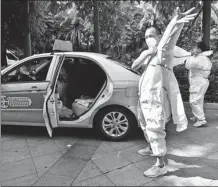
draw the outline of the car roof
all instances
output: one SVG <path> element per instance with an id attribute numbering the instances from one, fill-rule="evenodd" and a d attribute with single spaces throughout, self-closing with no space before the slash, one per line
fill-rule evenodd
<path id="1" fill-rule="evenodd" d="M 107 57 L 108 55 L 98 53 L 90 52 L 50 52 L 52 53 L 47 53 L 35 54 L 32 56 L 40 56 L 38 57 L 43 56 L 57 55 L 59 54 L 64 55 L 62 54 L 67 55 L 78 55 L 85 56 L 83 55 L 93 57 L 95 56 L 96 58 L 96 56 L 103 57 Z"/>
<path id="2" fill-rule="evenodd" d="M 110 57 L 107 55 L 98 53 L 90 52 L 50 52 L 52 53 L 47 53 L 35 54 L 29 57 L 43 57 L 55 55 L 61 54 L 59 55 L 71 55 L 87 57 L 93 59 L 97 60 L 100 64 L 113 80 L 124 80 L 138 79 L 139 75 L 138 75 L 135 73 L 134 73 L 129 69 L 123 65 L 118 62 L 107 58 L 108 57 Z"/>

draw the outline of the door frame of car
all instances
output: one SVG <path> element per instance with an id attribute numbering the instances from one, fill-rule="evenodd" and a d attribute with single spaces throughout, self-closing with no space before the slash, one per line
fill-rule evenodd
<path id="1" fill-rule="evenodd" d="M 89 60 L 90 60 L 100 67 L 105 73 L 107 78 L 105 87 L 101 90 L 101 94 L 100 91 L 98 95 L 95 99 L 93 106 L 84 114 L 77 119 L 76 120 L 68 121 L 59 121 L 59 119 L 57 119 L 58 125 L 58 127 L 72 127 L 91 128 L 89 121 L 90 123 L 90 118 L 92 117 L 92 113 L 96 111 L 95 110 L 108 101 L 112 95 L 113 91 L 113 84 L 112 80 L 104 68 L 99 62 L 92 58 L 88 56 L 75 54 L 69 54 L 69 53 L 64 55 L 65 57 L 62 61 L 57 64 L 56 65 L 57 68 L 55 68 L 57 72 L 58 72 L 56 76 L 53 77 L 53 81 L 54 85 L 53 87 L 53 91 L 54 93 L 57 82 L 57 79 L 59 74 L 65 58 L 67 57 L 78 58 L 83 58 Z M 57 101 L 58 100 L 54 101 L 57 102 Z M 56 116 L 58 116 L 57 113 Z"/>
<path id="2" fill-rule="evenodd" d="M 52 58 L 46 78 L 46 80 L 42 82 L 37 82 L 15 83 L 17 82 L 11 83 L 5 83 L 1 85 L 1 88 L 4 89 L 5 88 L 5 94 L 7 97 L 7 95 L 11 97 L 16 97 L 16 91 L 18 95 L 22 96 L 22 94 L 27 95 L 32 93 L 36 95 L 40 95 L 39 99 L 43 99 L 41 102 L 43 106 L 43 101 L 46 94 L 47 88 L 49 84 L 50 78 L 52 74 L 51 70 L 52 70 L 53 65 L 54 61 L 56 61 L 55 55 L 48 54 L 44 54 L 42 55 L 31 56 L 22 60 L 17 63 L 12 65 L 5 69 L 1 71 L 2 75 L 3 75 L 11 71 L 12 71 L 23 64 L 31 60 L 43 58 L 50 57 Z M 43 126 L 45 125 L 43 116 L 41 115 L 43 110 L 44 109 L 39 106 L 35 108 L 23 108 L 19 109 L 19 107 L 14 108 L 4 109 L 1 107 L 2 112 L 4 112 L 3 115 L 14 117 L 18 116 L 17 117 L 17 119 L 13 121 L 7 121 L 7 117 L 2 123 L 6 125 L 18 125 L 39 126 Z M 21 116 L 19 117 L 25 116 L 30 119 L 20 120 L 18 117 Z M 35 117 L 31 118 L 31 115 L 33 115 L 34 111 L 38 114 Z M 22 83 L 24 87 L 24 88 L 20 90 L 19 89 L 19 88 Z M 34 90 L 33 86 L 36 85 L 37 83 L 37 90 Z M 10 93 L 9 89 L 13 89 L 12 90 L 13 93 Z M 17 114 L 16 114 L 12 111 L 17 111 Z M 28 115 L 28 112 L 30 112 L 30 115 Z M 4 92 L 2 89 L 2 93 L 4 93 Z M 33 89 L 30 88 L 32 87 Z"/>
<path id="3" fill-rule="evenodd" d="M 54 62 L 52 68 L 50 68 L 48 74 L 50 75 L 51 79 L 49 84 L 47 88 L 47 92 L 45 98 L 43 108 L 43 116 L 48 133 L 51 138 L 52 136 L 53 128 L 55 128 L 59 126 L 58 123 L 59 118 L 57 117 L 58 113 L 57 111 L 58 109 L 57 105 L 58 107 L 57 95 L 55 92 L 55 83 L 57 79 L 58 71 L 59 67 L 65 56 L 63 55 L 55 55 L 56 60 Z"/>

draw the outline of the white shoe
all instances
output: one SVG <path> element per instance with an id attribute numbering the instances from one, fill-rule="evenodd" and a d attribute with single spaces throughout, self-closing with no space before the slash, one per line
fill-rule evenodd
<path id="1" fill-rule="evenodd" d="M 177 132 L 181 132 L 187 129 L 187 124 L 185 123 L 183 124 L 177 124 L 176 132 L 177 130 Z"/>
<path id="2" fill-rule="evenodd" d="M 194 116 L 189 118 L 191 119 L 190 120 L 195 122 L 196 120 L 197 122 L 197 118 Z"/>
<path id="3" fill-rule="evenodd" d="M 139 150 L 138 153 L 139 154 L 143 156 L 154 156 L 152 151 L 148 146 L 147 148 Z"/>
<path id="4" fill-rule="evenodd" d="M 157 162 L 156 164 L 146 171 L 144 173 L 145 176 L 148 177 L 154 178 L 165 174 L 167 173 L 167 168 L 164 163 L 164 166 L 162 168 L 157 165 Z"/>
<path id="5" fill-rule="evenodd" d="M 192 125 L 195 127 L 199 127 L 207 123 L 207 121 L 205 120 L 198 120 L 197 122 Z"/>

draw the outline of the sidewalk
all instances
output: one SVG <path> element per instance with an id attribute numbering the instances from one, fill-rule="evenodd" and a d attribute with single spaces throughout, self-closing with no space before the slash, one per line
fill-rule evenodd
<path id="1" fill-rule="evenodd" d="M 141 156 L 137 154 L 138 150 L 146 145 L 143 135 L 140 131 L 133 137 L 127 141 L 121 142 L 112 142 L 102 141 L 92 137 L 92 131 L 89 129 L 71 129 L 66 131 L 66 129 L 57 129 L 53 138 L 49 138 L 44 128 L 26 127 L 7 127 L 2 130 L 1 147 L 2 149 L 0 155 L 1 159 L 0 164 L 0 184 L 4 186 L 99 186 L 172 186 L 170 185 L 197 186 L 218 186 L 218 117 L 211 117 L 208 121 L 207 127 L 193 128 L 191 121 L 187 131 L 181 133 L 177 133 L 174 125 L 168 123 L 167 130 L 167 141 L 168 153 L 166 161 L 168 164 L 168 174 L 158 178 L 148 178 L 143 176 L 143 172 L 153 165 L 156 160 L 152 157 Z"/>

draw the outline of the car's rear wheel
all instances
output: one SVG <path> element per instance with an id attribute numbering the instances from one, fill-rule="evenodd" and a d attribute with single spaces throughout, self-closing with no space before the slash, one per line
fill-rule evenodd
<path id="1" fill-rule="evenodd" d="M 97 115 L 94 122 L 95 128 L 98 133 L 101 133 L 98 135 L 100 135 L 107 139 L 107 140 L 116 141 L 122 140 L 128 136 L 133 128 L 134 124 L 136 127 L 136 121 L 132 113 L 126 109 L 121 107 L 110 107 L 100 111 Z"/>

